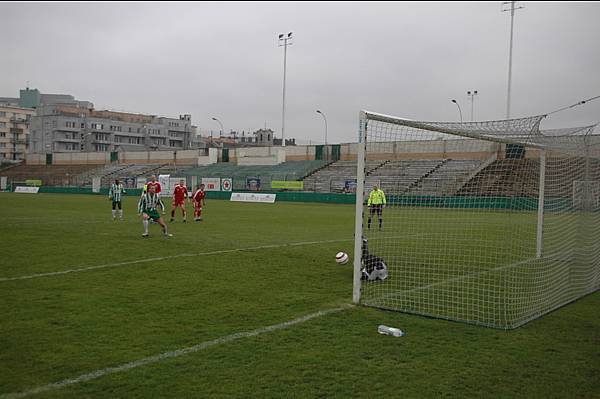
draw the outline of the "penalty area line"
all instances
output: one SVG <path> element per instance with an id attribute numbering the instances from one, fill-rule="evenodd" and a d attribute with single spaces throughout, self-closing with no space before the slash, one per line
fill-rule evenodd
<path id="1" fill-rule="evenodd" d="M 191 257 L 217 255 L 237 252 L 257 250 L 309 245 L 324 244 L 349 241 L 353 241 L 353 239 L 339 239 L 337 240 L 332 240 L 318 241 L 276 244 L 242 248 L 212 251 L 201 253 L 194 253 L 180 254 L 161 257 L 148 258 L 123 262 L 84 267 L 73 269 L 29 275 L 13 277 L 0 277 L 0 282 L 16 281 L 55 276 L 107 268 L 131 265 L 160 261 L 184 257 Z"/>
<path id="2" fill-rule="evenodd" d="M 208 341 L 203 342 L 193 346 L 166 352 L 119 365 L 98 370 L 87 373 L 74 378 L 68 379 L 38 387 L 24 391 L 4 394 L 0 394 L 0 399 L 15 399 L 59 389 L 69 386 L 100 378 L 106 375 L 124 372 L 139 367 L 160 362 L 167 359 L 174 358 L 206 349 L 210 347 L 223 344 L 244 338 L 248 338 L 275 331 L 288 328 L 295 325 L 309 321 L 316 318 L 340 312 L 355 307 L 351 303 L 340 307 L 324 310 L 301 317 L 282 323 L 256 329 L 251 331 L 235 333 L 227 336 Z"/>

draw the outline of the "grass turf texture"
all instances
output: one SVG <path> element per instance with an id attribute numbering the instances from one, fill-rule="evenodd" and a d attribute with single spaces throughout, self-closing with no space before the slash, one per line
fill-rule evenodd
<path id="1" fill-rule="evenodd" d="M 340 249 L 352 255 L 353 206 L 340 205 L 278 203 L 274 205 L 207 201 L 203 222 L 181 223 L 180 212 L 169 228 L 175 237 L 164 239 L 157 225 L 150 225 L 150 239 L 141 239 L 142 226 L 136 214 L 135 198 L 125 198 L 125 222 L 111 221 L 110 202 L 100 196 L 0 194 L 0 208 L 2 255 L 0 278 L 23 276 L 152 258 L 273 245 L 277 247 L 209 255 L 187 256 L 24 280 L 0 281 L 0 395 L 22 391 L 237 333 L 285 322 L 319 311 L 338 307 L 351 302 L 352 272 L 350 265 L 336 265 L 334 256 Z M 599 293 L 595 293 L 511 332 L 362 307 L 357 307 L 275 331 L 214 346 L 200 351 L 35 395 L 40 398 L 121 397 L 344 397 L 600 397 L 600 340 Z M 400 339 L 376 334 L 379 323 L 400 327 L 408 334 Z"/>

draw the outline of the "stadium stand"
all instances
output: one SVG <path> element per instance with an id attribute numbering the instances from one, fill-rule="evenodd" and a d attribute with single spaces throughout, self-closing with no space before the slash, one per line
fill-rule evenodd
<path id="1" fill-rule="evenodd" d="M 366 189 L 369 190 L 377 183 L 383 191 L 390 194 L 443 195 L 455 193 L 481 164 L 482 160 L 474 159 L 410 159 L 404 160 L 366 161 Z M 343 192 L 346 180 L 356 179 L 357 161 L 338 161 L 305 178 L 305 191 L 324 192 Z"/>
<path id="2" fill-rule="evenodd" d="M 230 163 L 220 163 L 204 166 L 191 168 L 178 171 L 181 176 L 196 176 L 200 178 L 233 178 L 233 189 L 244 189 L 246 185 L 246 177 L 258 177 L 261 181 L 261 187 L 264 189 L 269 189 L 271 180 L 282 180 L 293 181 L 302 180 L 307 176 L 326 165 L 330 161 L 320 160 L 313 160 L 309 161 L 290 161 L 275 165 L 260 165 L 248 166 L 244 165 L 240 166 Z"/>
<path id="3" fill-rule="evenodd" d="M 457 195 L 494 196 L 503 196 L 526 195 L 534 197 L 538 195 L 539 179 L 539 173 L 531 173 L 532 169 L 539 171 L 539 160 L 529 159 L 503 159 L 494 162 L 482 170 L 470 180 L 458 191 Z"/>
<path id="4" fill-rule="evenodd" d="M 74 186 L 78 185 L 78 177 L 82 174 L 97 169 L 97 165 L 21 165 L 1 171 L 2 175 L 8 177 L 8 181 L 12 184 L 25 182 L 27 180 L 41 180 L 43 185 L 50 186 Z"/>

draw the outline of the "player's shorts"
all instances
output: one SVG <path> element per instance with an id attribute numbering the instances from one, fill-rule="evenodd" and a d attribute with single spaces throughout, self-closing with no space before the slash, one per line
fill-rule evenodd
<path id="1" fill-rule="evenodd" d="M 118 206 L 118 209 L 122 209 L 122 206 L 121 201 L 112 201 L 112 209 L 115 210 Z"/>
<path id="2" fill-rule="evenodd" d="M 382 214 L 383 204 L 372 204 L 370 208 L 370 215 L 374 214 L 375 212 L 379 215 L 381 215 Z"/>
<path id="3" fill-rule="evenodd" d="M 177 201 L 173 200 L 175 201 L 172 201 L 172 205 L 173 207 L 177 207 L 180 206 L 185 207 L 185 200 Z"/>
<path id="4" fill-rule="evenodd" d="M 148 215 L 149 217 L 155 221 L 159 221 L 157 220 L 161 218 L 161 217 L 157 210 L 149 210 L 145 211 L 143 213 Z"/>

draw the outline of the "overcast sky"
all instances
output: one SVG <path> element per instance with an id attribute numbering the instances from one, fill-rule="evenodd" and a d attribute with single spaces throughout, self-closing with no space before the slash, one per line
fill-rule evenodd
<path id="1" fill-rule="evenodd" d="M 504 119 L 506 113 L 510 20 L 510 12 L 502 12 L 502 2 L 418 3 L 273 2 L 213 3 L 135 3 L 0 3 L 0 97 L 18 97 L 18 90 L 28 84 L 44 93 L 71 94 L 78 99 L 91 101 L 98 108 L 175 117 L 188 112 L 203 133 L 220 128 L 212 117 L 221 119 L 226 130 L 255 130 L 267 124 L 280 138 L 282 117 L 283 47 L 278 47 L 278 33 L 293 32 L 293 40 L 287 51 L 286 138 L 294 137 L 301 142 L 324 141 L 324 120 L 315 110 L 320 109 L 327 117 L 329 142 L 356 142 L 359 110 L 363 109 L 418 120 L 457 121 L 460 113 L 451 99 L 459 101 L 465 122 L 471 120 L 471 103 L 466 91 L 478 90 L 474 103 L 474 120 Z M 600 94 L 600 3 L 522 3 L 515 15 L 511 117 L 518 117 L 546 113 Z M 551 128 L 586 125 L 600 122 L 600 99 L 548 118 L 541 127 Z"/>

